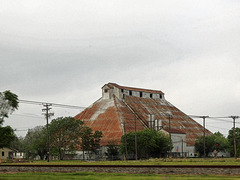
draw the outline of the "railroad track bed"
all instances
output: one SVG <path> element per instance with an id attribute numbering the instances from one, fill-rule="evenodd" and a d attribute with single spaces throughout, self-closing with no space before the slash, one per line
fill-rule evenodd
<path id="1" fill-rule="evenodd" d="M 209 174 L 224 175 L 228 174 L 231 175 L 240 175 L 240 165 L 40 165 L 18 164 L 0 164 L 0 172 L 102 172 L 121 173 L 144 174 L 150 174 L 154 173 L 159 174 L 192 174 L 205 175 Z"/>

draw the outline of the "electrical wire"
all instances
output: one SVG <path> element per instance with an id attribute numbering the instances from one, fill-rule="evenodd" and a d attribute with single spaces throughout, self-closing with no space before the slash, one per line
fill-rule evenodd
<path id="1" fill-rule="evenodd" d="M 45 117 L 37 116 L 30 115 L 20 114 L 11 114 L 14 116 L 18 116 L 27 117 L 36 118 L 43 119 Z"/>
<path id="2" fill-rule="evenodd" d="M 37 105 L 51 104 L 52 106 L 64 108 L 75 109 L 85 109 L 88 108 L 83 106 L 69 105 L 57 103 L 49 103 L 41 101 L 25 100 L 19 100 L 20 103 L 30 104 Z M 215 121 L 219 121 L 223 122 L 232 123 L 232 121 L 228 120 L 224 120 L 223 118 L 227 119 L 232 118 L 231 116 L 219 117 L 204 116 L 194 115 L 188 115 L 189 117 L 194 118 L 201 118 L 205 117 L 205 118 L 210 120 L 210 119 Z M 43 118 L 41 117 L 37 117 L 29 115 L 14 114 L 12 115 L 23 116 L 37 118 Z M 109 109 L 101 108 L 97 107 L 96 110 L 97 111 L 101 111 L 108 110 L 109 112 Z M 134 114 L 131 112 L 127 112 L 125 113 Z M 158 115 L 162 116 L 161 113 Z M 186 123 L 191 123 L 189 122 L 183 122 Z M 130 103 L 136 103 L 134 102 L 130 101 L 132 102 Z M 240 124 L 240 123 L 236 122 L 238 124 Z M 171 116 L 175 117 L 174 115 Z M 93 108 L 95 107 L 90 107 Z M 164 116 L 166 119 L 165 115 Z M 219 127 L 214 127 L 217 128 Z M 88 110 L 90 110 L 89 108 Z M 154 108 L 153 110 L 155 110 Z M 180 116 L 179 118 L 181 118 Z M 224 129 L 223 127 L 222 129 Z"/>
<path id="3" fill-rule="evenodd" d="M 65 108 L 80 109 L 84 109 L 88 107 L 86 107 L 73 105 L 69 105 L 56 103 L 52 103 L 44 102 L 29 100 L 19 100 L 20 103 L 31 104 L 40 105 L 47 104 L 51 104 L 53 106 Z"/>
<path id="4" fill-rule="evenodd" d="M 79 106 L 73 105 L 69 105 L 57 103 L 50 103 L 41 101 L 25 100 L 19 100 L 20 103 L 33 104 L 40 105 L 47 104 L 51 104 L 53 106 L 65 108 L 80 109 L 85 109 L 89 107 Z M 186 115 L 193 118 L 201 118 L 205 117 L 209 119 L 225 118 L 232 118 L 231 116 L 219 117 L 204 116 L 194 115 Z M 98 108 L 98 109 L 103 110 L 108 110 L 103 108 Z M 90 107 L 93 108 L 95 107 Z"/>

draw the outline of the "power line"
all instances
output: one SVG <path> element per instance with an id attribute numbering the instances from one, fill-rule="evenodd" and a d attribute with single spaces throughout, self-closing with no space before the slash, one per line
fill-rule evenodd
<path id="1" fill-rule="evenodd" d="M 231 123 L 233 122 L 230 120 L 226 120 L 218 118 L 211 118 L 210 116 L 210 119 L 215 121 L 219 121 Z"/>
<path id="2" fill-rule="evenodd" d="M 48 104 L 52 104 L 52 106 L 66 108 L 81 109 L 85 109 L 89 107 L 87 107 L 75 105 L 70 105 L 59 103 L 52 103 L 41 101 L 25 100 L 19 100 L 20 103 L 31 104 L 39 105 Z M 232 118 L 229 116 L 224 116 L 220 117 L 208 116 L 208 119 L 224 118 L 227 119 Z M 186 115 L 193 118 L 202 118 L 202 116 L 196 115 Z M 102 108 L 97 108 L 100 110 L 106 110 L 108 109 Z M 91 108 L 93 108 L 92 106 Z M 174 116 L 173 114 L 172 116 Z M 224 121 L 223 119 L 222 121 Z M 227 120 L 226 121 L 227 123 Z"/>
<path id="3" fill-rule="evenodd" d="M 43 117 L 39 116 L 35 115 L 37 116 L 33 115 L 19 114 L 11 114 L 14 116 L 18 116 L 27 117 L 36 118 L 43 119 Z"/>
<path id="4" fill-rule="evenodd" d="M 216 128 L 224 130 L 228 130 L 230 129 L 218 127 L 214 126 L 208 125 L 208 127 Z"/>
<path id="5" fill-rule="evenodd" d="M 20 103 L 31 104 L 39 105 L 48 104 L 52 104 L 52 106 L 66 108 L 80 109 L 84 109 L 88 107 L 86 107 L 73 105 L 69 105 L 57 103 L 52 103 L 40 101 L 26 100 L 19 100 Z"/>
<path id="6" fill-rule="evenodd" d="M 52 104 L 52 106 L 64 108 L 77 109 L 85 109 L 89 107 L 87 107 L 74 105 L 70 105 L 59 103 L 49 103 L 42 101 L 26 100 L 19 100 L 20 103 L 22 103 L 36 105 Z M 219 121 L 223 122 L 232 123 L 232 121 L 226 120 L 223 119 L 228 119 L 232 117 L 228 116 L 219 116 L 221 117 L 208 116 L 208 119 L 215 120 L 215 121 Z M 12 115 L 22 116 L 38 118 L 42 118 L 41 117 L 37 117 L 29 115 L 22 115 L 18 114 L 14 114 Z M 194 115 L 186 115 L 192 118 L 201 118 L 204 116 Z M 97 111 L 101 111 L 108 110 L 110 109 L 96 107 Z M 172 116 L 176 118 L 175 115 L 172 115 Z M 240 124 L 240 123 L 236 122 L 236 124 Z M 129 114 L 132 114 L 130 111 Z M 162 116 L 161 114 L 158 115 Z M 93 107 L 92 107 L 90 108 L 95 108 Z M 187 122 L 186 122 L 184 123 L 189 123 Z"/>
<path id="7" fill-rule="evenodd" d="M 69 105 L 57 103 L 51 103 L 53 106 L 58 107 L 68 108 L 81 109 L 86 109 L 87 107 L 73 105 Z M 38 105 L 42 105 L 46 102 L 41 101 L 25 100 L 19 100 L 20 103 L 33 104 Z M 225 120 L 221 118 L 229 118 L 229 116 L 227 117 L 214 117 L 210 116 L 207 118 L 212 120 L 225 122 L 232 123 L 231 121 Z M 194 115 L 187 115 L 193 118 L 202 118 L 202 116 Z M 108 109 L 100 108 L 99 107 L 95 109 L 97 109 L 97 111 L 101 111 L 106 110 Z M 29 115 L 20 115 L 18 116 L 23 116 L 30 117 Z M 37 117 L 35 118 L 39 118 L 41 117 Z M 131 112 L 128 113 L 132 114 Z M 175 115 L 172 116 L 175 117 Z M 90 107 L 93 108 L 95 107 Z M 184 122 L 187 123 L 189 122 Z M 240 124 L 240 123 L 236 123 L 239 124 Z M 161 117 L 161 114 L 160 115 Z"/>
<path id="8" fill-rule="evenodd" d="M 22 130 L 14 129 L 14 131 L 28 131 L 28 129 Z"/>

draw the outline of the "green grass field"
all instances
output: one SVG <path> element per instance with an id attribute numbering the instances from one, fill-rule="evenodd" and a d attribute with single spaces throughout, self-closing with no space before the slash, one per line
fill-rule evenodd
<path id="1" fill-rule="evenodd" d="M 186 175 L 168 175 L 148 174 L 129 174 L 109 173 L 102 173 L 82 172 L 80 173 L 20 173 L 4 174 L 0 174 L 0 179 L 12 179 L 10 180 L 21 179 L 27 180 L 34 179 L 60 179 L 62 180 L 66 179 L 71 179 L 92 180 L 163 180 L 161 179 L 166 180 L 170 179 L 171 180 L 184 179 L 188 180 L 203 179 L 211 180 L 220 179 L 225 179 L 229 180 L 234 179 L 240 179 L 240 176 L 222 176 L 204 175 L 200 176 Z"/>

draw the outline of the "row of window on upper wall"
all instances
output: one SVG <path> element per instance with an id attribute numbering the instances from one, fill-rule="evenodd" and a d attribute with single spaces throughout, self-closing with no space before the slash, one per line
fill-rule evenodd
<path id="1" fill-rule="evenodd" d="M 143 92 L 140 91 L 139 93 L 139 97 L 143 97 Z M 151 92 L 149 95 L 150 98 L 153 98 L 153 94 Z M 129 95 L 132 96 L 132 94 L 133 94 L 131 90 L 129 90 Z M 163 98 L 162 94 L 159 94 L 159 98 L 162 99 Z M 124 93 L 124 89 L 121 89 L 121 92 Z"/>

